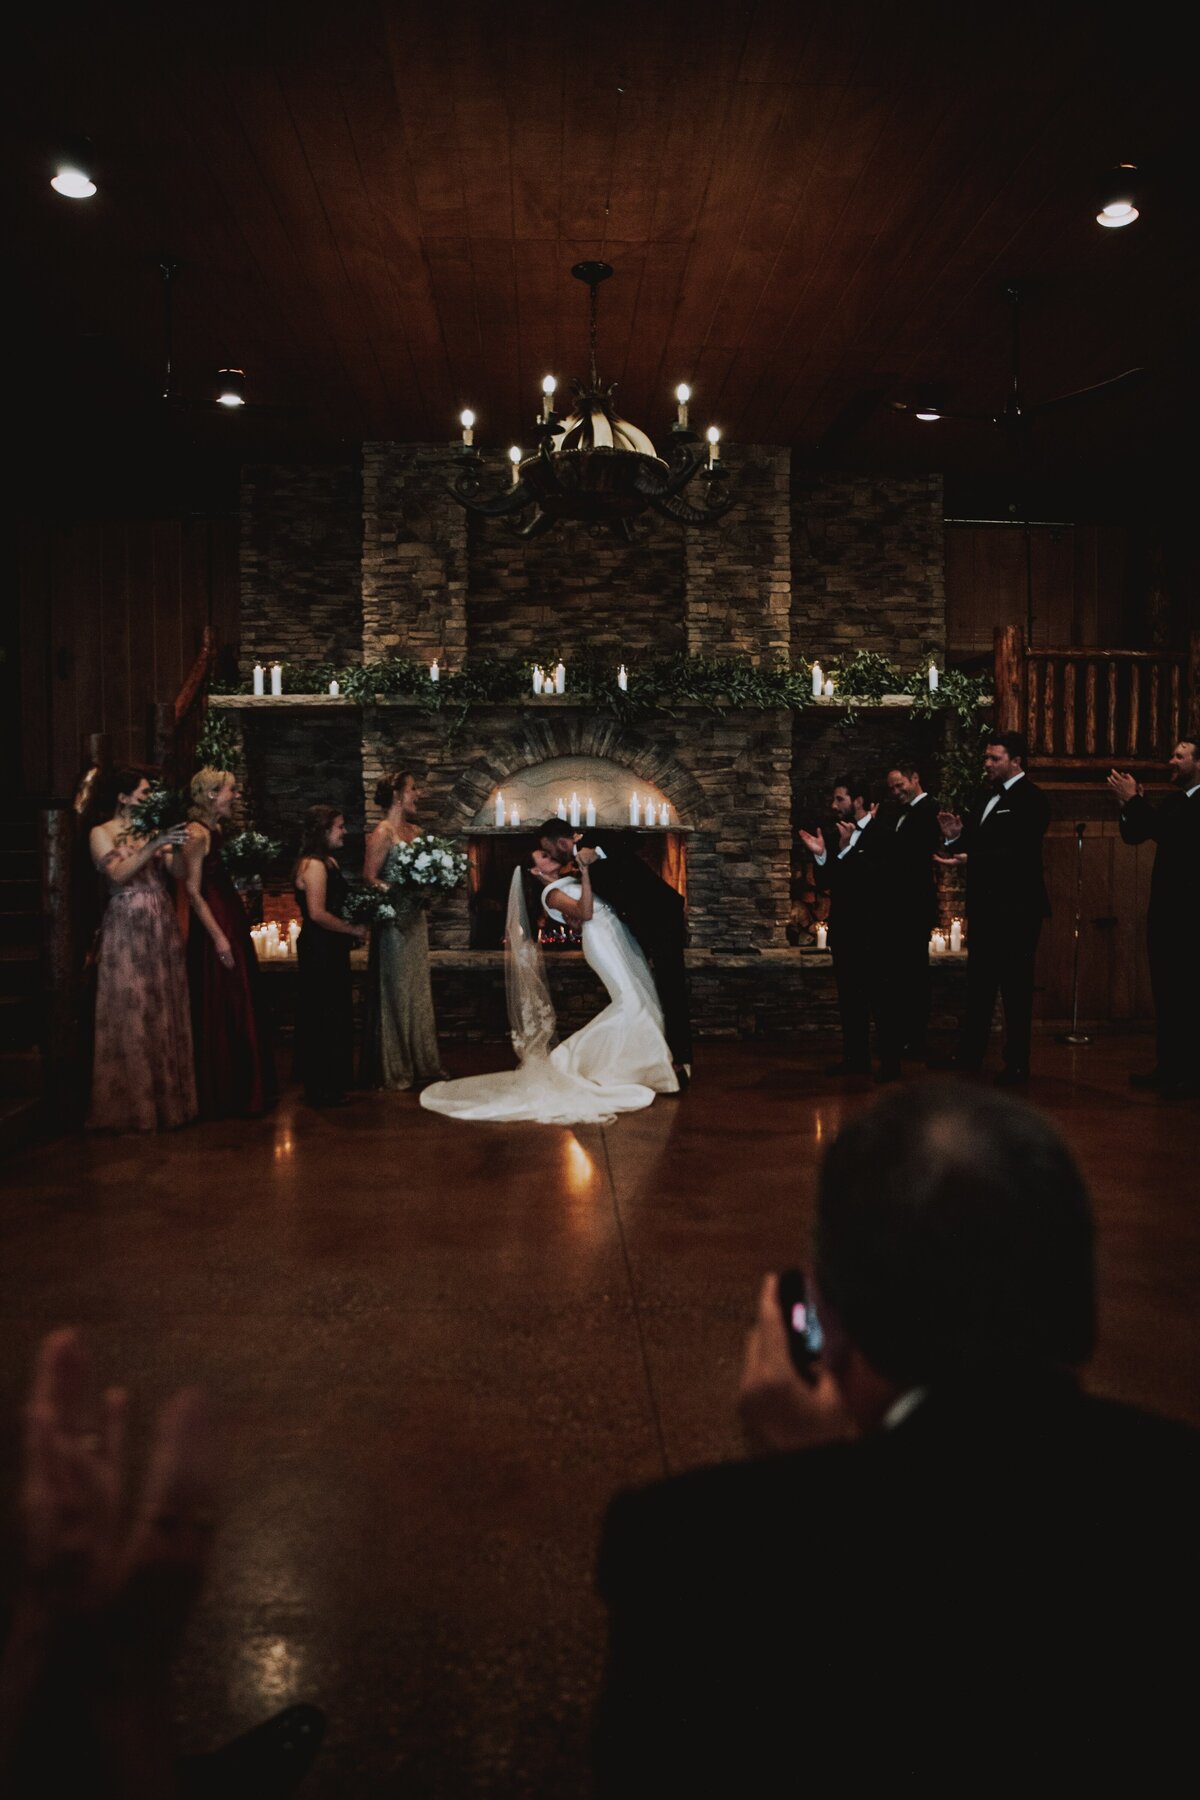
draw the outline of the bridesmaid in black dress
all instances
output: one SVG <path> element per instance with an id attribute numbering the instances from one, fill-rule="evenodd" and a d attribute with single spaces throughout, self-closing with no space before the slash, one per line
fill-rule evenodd
<path id="1" fill-rule="evenodd" d="M 320 804 L 310 807 L 305 815 L 294 884 L 304 923 L 298 939 L 298 987 L 296 1016 L 295 1075 L 303 1083 L 306 1102 L 313 1105 L 342 1105 L 353 1078 L 353 1031 L 350 953 L 352 943 L 365 943 L 368 928 L 347 922 L 340 916 L 348 887 L 335 855 L 345 840 L 344 816 L 333 806 Z"/>

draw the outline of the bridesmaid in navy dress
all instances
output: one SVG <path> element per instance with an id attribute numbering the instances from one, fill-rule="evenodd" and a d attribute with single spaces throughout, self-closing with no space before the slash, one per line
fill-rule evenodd
<path id="1" fill-rule="evenodd" d="M 342 1105 L 353 1080 L 353 1029 L 350 954 L 352 945 L 366 943 L 368 927 L 347 922 L 341 915 L 348 887 L 335 854 L 345 842 L 345 817 L 332 805 L 316 804 L 305 815 L 294 885 L 304 922 L 298 939 L 298 986 L 296 1019 L 295 1074 L 304 1085 L 305 1099 L 311 1105 Z"/>

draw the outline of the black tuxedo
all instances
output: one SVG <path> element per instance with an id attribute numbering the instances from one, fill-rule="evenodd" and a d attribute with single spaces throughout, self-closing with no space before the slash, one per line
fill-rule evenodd
<path id="1" fill-rule="evenodd" d="M 1196 930 L 1200 907 L 1200 792 L 1189 798 L 1179 791 L 1167 795 L 1157 807 L 1138 795 L 1121 811 L 1120 834 L 1128 845 L 1154 839 L 1156 847 L 1147 920 L 1147 937 L 1157 1030 L 1158 1068 L 1164 1082 L 1194 1081 L 1200 1073 L 1200 936 Z"/>
<path id="2" fill-rule="evenodd" d="M 926 793 L 913 803 L 882 815 L 877 823 L 882 835 L 881 848 L 883 852 L 881 930 L 884 940 L 883 969 L 885 985 L 880 1050 L 885 1071 L 897 1071 L 903 1049 L 919 1060 L 925 1057 L 930 1001 L 929 938 L 937 919 L 937 895 L 933 857 L 941 848 L 941 834 L 934 799 Z"/>
<path id="3" fill-rule="evenodd" d="M 870 1023 L 874 1013 L 878 1030 L 882 1030 L 881 976 L 879 954 L 880 892 L 880 829 L 877 817 L 865 825 L 853 849 L 840 856 L 840 841 L 836 826 L 823 828 L 827 860 L 816 870 L 818 885 L 830 895 L 829 941 L 838 993 L 845 1067 L 868 1074 L 870 1070 Z"/>
<path id="4" fill-rule="evenodd" d="M 693 1054 L 685 961 L 686 925 L 684 903 L 678 892 L 659 876 L 623 841 L 619 833 L 587 832 L 579 840 L 581 846 L 599 848 L 605 853 L 588 865 L 592 888 L 629 928 L 650 962 L 664 1017 L 664 1033 L 675 1064 L 690 1064 Z"/>
<path id="5" fill-rule="evenodd" d="M 904 1423 L 858 1442 L 695 1471 L 614 1500 L 605 1521 L 598 1583 L 610 1613 L 609 1654 L 594 1743 L 598 1800 L 697 1794 L 746 1795 L 918 1792 L 962 1794 L 1023 1791 L 1035 1769 L 1039 1786 L 1079 1789 L 1086 1775 L 1136 1772 L 1136 1792 L 1167 1792 L 1170 1764 L 1189 1728 L 1188 1657 L 1175 1646 L 1192 1642 L 1198 1598 L 1193 1524 L 1200 1501 L 1200 1433 L 1122 1406 L 1080 1396 L 1064 1384 L 1011 1382 L 989 1392 L 927 1398 Z"/>
<path id="6" fill-rule="evenodd" d="M 1008 1069 L 1023 1072 L 1029 1070 L 1035 955 L 1042 925 L 1050 910 L 1042 863 L 1042 843 L 1049 821 L 1049 802 L 1026 774 L 1011 787 L 998 789 L 997 804 L 983 817 L 996 788 L 987 788 L 967 814 L 961 836 L 949 849 L 967 852 L 966 893 L 968 932 L 968 972 L 966 1011 L 960 1040 L 960 1060 L 966 1068 L 979 1068 L 984 1060 L 998 991 L 1003 1002 L 1005 1025 L 1004 1062 Z"/>

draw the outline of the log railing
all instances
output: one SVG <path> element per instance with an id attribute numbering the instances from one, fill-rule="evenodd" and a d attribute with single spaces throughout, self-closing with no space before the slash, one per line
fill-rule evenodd
<path id="1" fill-rule="evenodd" d="M 214 628 L 207 624 L 203 629 L 201 646 L 179 692 L 173 701 L 155 703 L 151 706 L 148 727 L 148 753 L 150 761 L 160 767 L 165 781 L 176 784 L 186 779 L 191 769 L 192 758 L 202 725 L 207 701 L 208 684 L 216 658 L 217 643 Z"/>
<path id="2" fill-rule="evenodd" d="M 1088 646 L 1026 648 L 1022 628 L 1013 625 L 995 630 L 995 687 L 998 728 L 1024 731 L 1033 758 L 1063 769 L 1105 769 L 1115 764 L 1162 767 L 1179 737 L 1200 727 L 1200 633 L 1193 633 L 1186 651 L 1106 650 Z"/>

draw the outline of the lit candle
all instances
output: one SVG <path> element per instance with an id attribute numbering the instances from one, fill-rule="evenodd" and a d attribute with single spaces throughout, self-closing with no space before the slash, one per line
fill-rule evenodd
<path id="1" fill-rule="evenodd" d="M 569 822 L 573 828 L 579 828 L 581 821 L 581 810 L 577 792 L 573 791 L 571 796 Z"/>
<path id="2" fill-rule="evenodd" d="M 593 799 L 589 796 L 587 801 L 585 817 L 586 826 L 589 828 L 595 827 L 597 820 L 596 808 Z"/>
<path id="3" fill-rule="evenodd" d="M 338 697 L 340 693 L 339 682 L 334 677 L 330 683 L 328 692 L 331 697 Z"/>
<path id="4" fill-rule="evenodd" d="M 498 790 L 495 802 L 495 825 L 502 828 L 506 822 L 506 810 L 502 792 Z"/>
<path id="5" fill-rule="evenodd" d="M 663 801 L 660 811 L 660 823 L 664 826 L 670 825 L 670 808 L 669 803 Z"/>
<path id="6" fill-rule="evenodd" d="M 460 416 L 460 421 L 462 428 L 462 442 L 465 447 L 471 447 L 473 443 L 473 429 L 475 422 L 475 414 L 469 409 L 465 409 Z"/>
<path id="7" fill-rule="evenodd" d="M 933 933 L 931 943 L 931 947 L 934 954 L 941 954 L 945 952 L 946 948 L 946 939 L 944 934 L 939 930 Z"/>
<path id="8" fill-rule="evenodd" d="M 264 696 L 264 669 L 262 663 L 255 663 L 253 673 L 253 694 L 258 697 Z"/>
<path id="9" fill-rule="evenodd" d="M 517 827 L 520 823 L 520 811 L 518 805 L 514 803 L 510 813 L 509 822 L 512 827 Z"/>
<path id="10" fill-rule="evenodd" d="M 512 485 L 515 487 L 520 481 L 519 465 L 522 459 L 522 452 L 519 446 L 512 445 L 508 453 L 511 466 Z"/>
<path id="11" fill-rule="evenodd" d="M 561 659 L 556 666 L 554 678 L 554 689 L 557 694 L 562 695 L 565 691 L 565 684 L 566 674 L 565 667 Z"/>
<path id="12" fill-rule="evenodd" d="M 628 687 L 628 674 L 626 666 L 623 664 L 618 667 L 617 678 L 618 686 L 621 691 L 627 691 Z"/>
<path id="13" fill-rule="evenodd" d="M 436 656 L 430 667 L 430 680 L 437 683 L 440 679 L 440 668 L 438 660 Z"/>
<path id="14" fill-rule="evenodd" d="M 814 697 L 820 697 L 823 690 L 823 674 L 820 663 L 814 660 L 812 667 L 812 693 Z"/>
<path id="15" fill-rule="evenodd" d="M 816 946 L 819 951 L 825 951 L 827 948 L 828 934 L 828 926 L 824 923 L 819 923 L 816 928 Z"/>
<path id="16" fill-rule="evenodd" d="M 928 671 L 928 684 L 930 692 L 936 692 L 939 684 L 939 673 L 935 662 L 931 660 Z"/>
<path id="17" fill-rule="evenodd" d="M 951 920 L 949 945 L 952 952 L 960 952 L 962 948 L 962 924 L 961 919 L 955 918 Z"/>
<path id="18" fill-rule="evenodd" d="M 637 827 L 641 824 L 640 805 L 636 791 L 630 794 L 629 813 L 629 822 L 631 826 Z"/>
<path id="19" fill-rule="evenodd" d="M 566 804 L 562 797 L 559 797 L 556 808 L 556 816 L 565 822 L 567 817 Z"/>
<path id="20" fill-rule="evenodd" d="M 271 688 L 272 696 L 282 696 L 282 665 L 276 662 L 271 665 Z"/>
<path id="21" fill-rule="evenodd" d="M 691 397 L 689 386 L 685 383 L 680 383 L 675 390 L 675 395 L 677 402 L 677 422 L 679 427 L 687 429 L 689 423 L 688 410 L 688 403 Z"/>
<path id="22" fill-rule="evenodd" d="M 832 697 L 834 692 L 834 683 L 831 676 L 825 679 L 823 692 L 825 697 Z"/>
<path id="23" fill-rule="evenodd" d="M 543 378 L 542 385 L 543 398 L 542 409 L 542 420 L 544 424 L 549 422 L 553 409 L 553 399 L 557 385 L 555 377 L 548 375 Z"/>
<path id="24" fill-rule="evenodd" d="M 541 694 L 543 690 L 545 682 L 544 672 L 539 665 L 535 665 L 532 674 L 532 686 L 534 694 Z"/>
<path id="25" fill-rule="evenodd" d="M 298 920 L 294 919 L 289 923 L 288 931 L 289 949 L 292 954 L 296 954 L 297 942 L 300 932 L 300 924 Z"/>
<path id="26" fill-rule="evenodd" d="M 711 470 L 719 459 L 720 431 L 714 426 L 710 426 L 706 434 L 708 442 L 708 466 Z"/>

